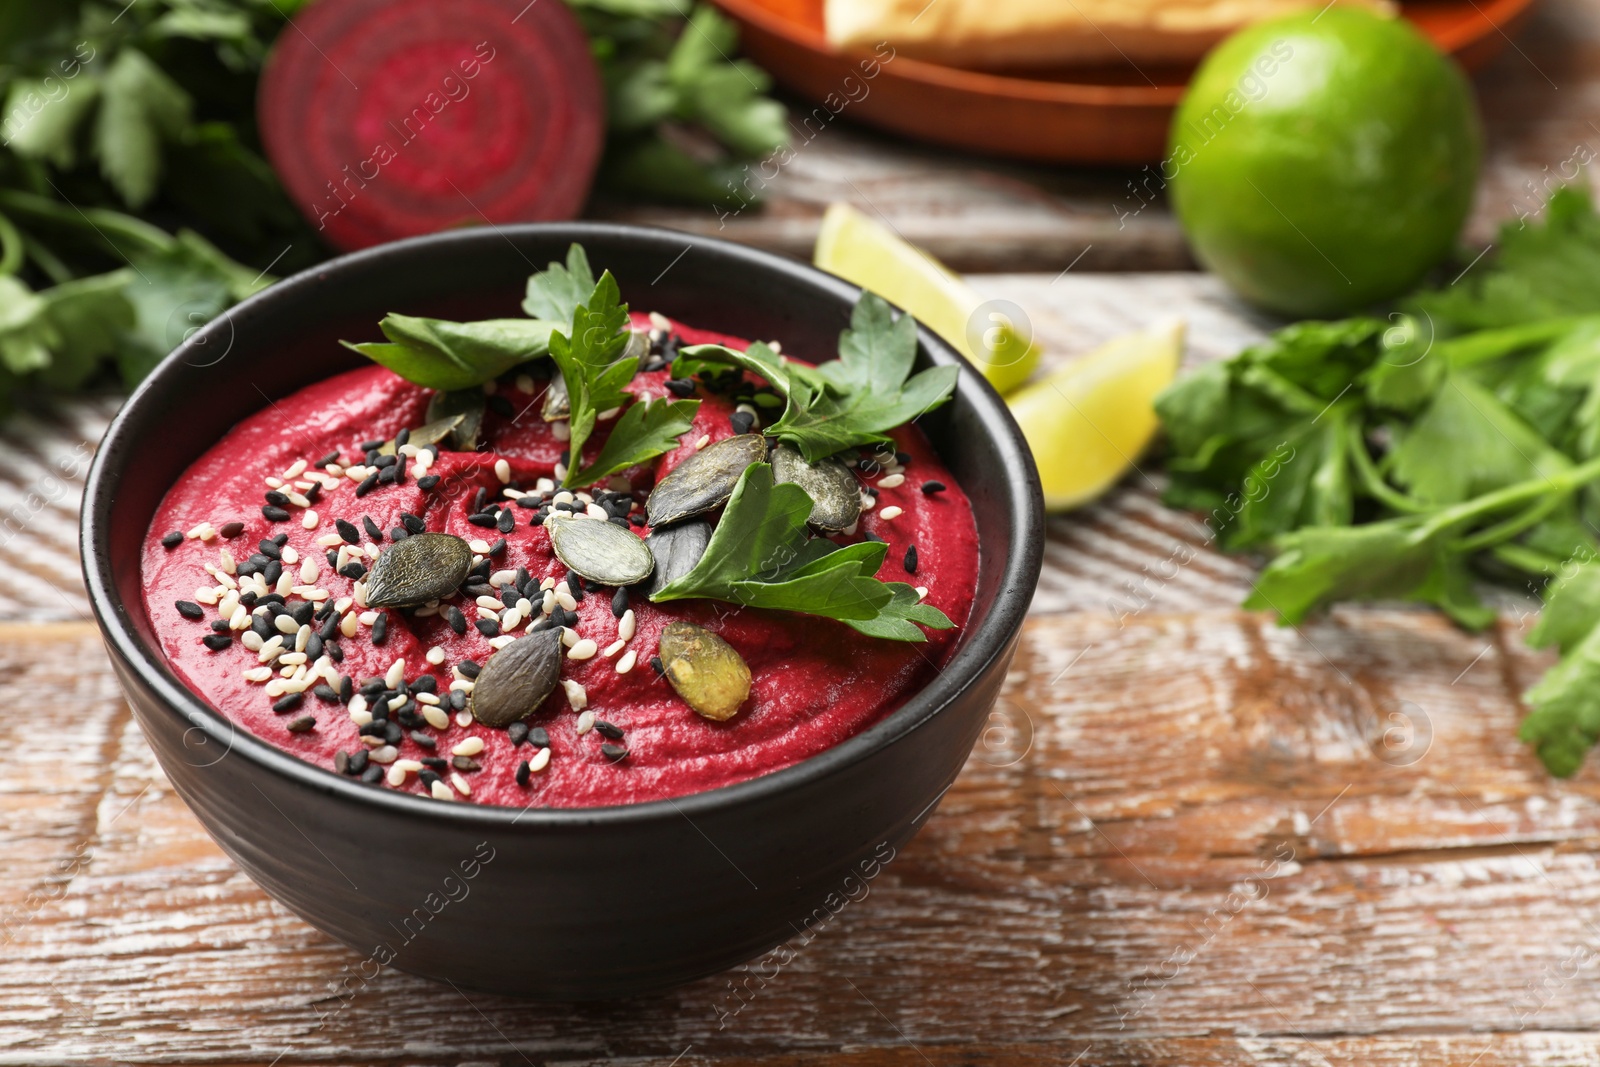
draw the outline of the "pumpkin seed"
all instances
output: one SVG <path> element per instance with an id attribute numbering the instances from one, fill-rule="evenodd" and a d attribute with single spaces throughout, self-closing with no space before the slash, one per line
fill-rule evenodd
<path id="1" fill-rule="evenodd" d="M 807 462 L 798 451 L 786 445 L 778 445 L 772 452 L 774 483 L 792 483 L 800 486 L 812 499 L 813 507 L 808 520 L 810 525 L 819 531 L 835 533 L 845 530 L 858 521 L 860 515 L 861 493 L 855 477 L 845 465 L 834 459 L 824 459 L 814 464 Z"/>
<path id="2" fill-rule="evenodd" d="M 570 397 L 564 376 L 558 372 L 551 379 L 545 394 L 540 414 L 545 422 L 551 422 L 567 420 L 570 414 Z"/>
<path id="3" fill-rule="evenodd" d="M 479 447 L 482 423 L 486 408 L 486 398 L 480 387 L 446 392 L 436 393 L 430 400 L 426 418 L 431 422 L 455 415 L 461 416 L 461 420 L 453 429 L 450 435 L 449 446 L 453 451 L 475 452 Z"/>
<path id="4" fill-rule="evenodd" d="M 374 562 L 366 579 L 366 602 L 369 607 L 410 607 L 445 598 L 454 593 L 465 579 L 473 564 L 472 552 L 466 541 L 454 535 L 442 533 L 423 533 L 407 537 L 382 552 Z"/>
<path id="5" fill-rule="evenodd" d="M 648 520 L 651 527 L 665 526 L 712 510 L 727 502 L 744 471 L 752 464 L 766 459 L 766 439 L 757 433 L 732 436 L 708 446 L 682 462 L 657 483 L 646 503 Z"/>
<path id="6" fill-rule="evenodd" d="M 571 570 L 587 580 L 609 586 L 625 586 L 635 584 L 650 576 L 655 564 L 652 552 L 643 539 L 611 522 L 553 511 L 545 521 L 556 557 Z"/>
<path id="7" fill-rule="evenodd" d="M 418 448 L 441 442 L 450 437 L 463 420 L 463 416 L 458 414 L 434 420 L 409 431 L 408 442 Z M 397 452 L 395 440 L 391 439 L 379 448 L 380 454 L 391 455 Z"/>
<path id="8" fill-rule="evenodd" d="M 698 625 L 676 620 L 663 629 L 659 644 L 659 653 L 665 675 L 673 687 L 691 708 L 703 717 L 716 721 L 724 721 L 733 717 L 749 695 L 751 680 L 749 668 L 735 649 L 721 638 Z"/>
<path id="9" fill-rule="evenodd" d="M 555 688 L 559 678 L 562 648 L 559 630 L 543 630 L 520 637 L 491 655 L 480 671 L 470 697 L 470 708 L 474 719 L 493 727 L 504 728 L 525 718 L 538 708 Z"/>
<path id="10" fill-rule="evenodd" d="M 646 592 L 650 597 L 669 583 L 689 573 L 700 561 L 708 547 L 712 532 L 711 524 L 704 518 L 653 531 L 644 541 L 654 555 L 655 569 Z"/>

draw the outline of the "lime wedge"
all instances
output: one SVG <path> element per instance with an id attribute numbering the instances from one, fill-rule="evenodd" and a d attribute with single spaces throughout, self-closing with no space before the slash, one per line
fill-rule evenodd
<path id="1" fill-rule="evenodd" d="M 1118 338 L 1053 374 L 1020 390 L 1007 401 L 1031 448 L 1040 473 L 1046 510 L 1059 511 L 1082 505 L 1101 495 L 1132 467 L 1159 427 L 1153 399 L 1175 378 L 1183 347 L 1184 323 L 1172 321 Z"/>
<path id="2" fill-rule="evenodd" d="M 1040 354 L 1020 309 L 1003 301 L 988 301 L 949 269 L 884 226 L 844 203 L 834 203 L 826 210 L 814 252 L 815 265 L 879 295 L 908 312 L 962 353 L 1002 395 L 1020 385 L 1036 368 Z"/>

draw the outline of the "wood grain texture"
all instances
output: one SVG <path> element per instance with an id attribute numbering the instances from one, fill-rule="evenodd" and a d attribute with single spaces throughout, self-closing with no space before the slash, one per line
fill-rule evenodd
<path id="1" fill-rule="evenodd" d="M 28 707 L 26 744 L 54 738 L 26 763 L 33 780 L 0 792 L 0 841 L 9 846 L 0 977 L 0 1063 L 585 1063 L 613 1057 L 636 1063 L 934 1064 L 1069 1063 L 1142 1064 L 1472 1063 L 1600 1063 L 1595 980 L 1600 971 L 1600 780 L 1554 783 L 1510 738 L 1520 713 L 1513 697 L 1546 661 L 1522 649 L 1511 620 L 1485 638 L 1463 634 L 1428 611 L 1345 609 L 1297 631 L 1221 606 L 1178 612 L 1142 611 L 1035 613 L 992 727 L 924 832 L 785 969 L 740 969 L 662 997 L 615 1005 L 537 1006 L 386 972 L 346 1003 L 338 992 L 357 955 L 324 939 L 265 897 L 210 842 L 166 783 L 116 695 L 90 626 L 0 627 L 0 707 Z"/>
<path id="2" fill-rule="evenodd" d="M 849 106 L 820 130 L 793 117 L 793 159 L 784 167 L 752 168 L 751 190 L 765 186 L 766 205 L 721 217 L 714 208 L 639 206 L 601 198 L 589 210 L 602 217 L 650 223 L 746 242 L 808 259 L 826 204 L 842 200 L 880 218 L 960 271 L 1061 271 L 1074 262 L 1084 271 L 1181 270 L 1192 264 L 1157 175 L 1135 168 L 1071 169 L 1021 165 L 905 142 L 851 124 Z M 1542 206 L 1547 178 L 1577 173 L 1570 164 L 1581 145 L 1590 159 L 1600 158 L 1600 131 L 1592 102 L 1600 80 L 1600 5 L 1593 0 L 1542 0 L 1524 31 L 1474 79 L 1488 135 L 1488 152 L 1474 211 L 1462 241 L 1476 251 L 1492 240 L 1499 221 Z"/>

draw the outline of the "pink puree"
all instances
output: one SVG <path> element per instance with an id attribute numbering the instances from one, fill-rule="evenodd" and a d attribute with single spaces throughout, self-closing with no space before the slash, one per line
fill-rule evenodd
<path id="1" fill-rule="evenodd" d="M 439 740 L 433 753 L 405 739 L 399 757 L 445 756 L 466 737 L 482 737 L 481 770 L 465 774 L 474 803 L 582 808 L 680 796 L 746 780 L 813 756 L 870 726 L 932 679 L 947 659 L 971 610 L 979 551 L 970 504 L 918 429 L 895 430 L 896 447 L 912 456 L 902 486 L 881 490 L 877 508 L 864 514 L 853 541 L 870 531 L 889 542 L 881 579 L 928 587 L 927 600 L 959 624 L 919 645 L 868 638 L 833 620 L 694 600 L 653 606 L 639 592 L 630 597 L 637 619 L 637 667 L 619 676 L 616 657 L 563 662 L 563 676 L 583 683 L 591 711 L 626 731 L 627 759 L 615 764 L 601 754 L 599 732 L 576 735 L 576 716 L 560 686 L 526 722 L 550 733 L 551 761 L 523 787 L 514 780 L 517 765 L 537 749 L 512 745 L 505 731 L 478 724 L 426 732 Z M 250 557 L 259 540 L 279 533 L 323 571 L 315 584 L 336 598 L 350 596 L 353 582 L 333 572 L 317 539 L 334 531 L 334 519 L 371 516 L 385 532 L 399 524 L 402 510 L 423 517 L 429 529 L 492 542 L 501 535 L 465 521 L 477 486 L 499 495 L 494 461 L 508 459 L 516 482 L 532 493 L 535 479 L 549 476 L 564 447 L 538 415 L 538 396 L 500 387 L 522 418 L 513 422 L 490 412 L 484 423 L 488 452 L 441 454 L 432 471 L 443 478 L 432 493 L 418 489 L 414 475 L 358 498 L 348 477 L 313 506 L 321 519 L 314 532 L 302 528 L 303 509 L 291 508 L 290 522 L 270 523 L 261 514 L 266 477 L 338 449 L 343 462 L 360 463 L 359 443 L 422 424 L 430 392 L 371 366 L 316 383 L 243 421 L 192 465 L 158 508 L 144 550 L 145 605 L 172 669 L 197 693 L 237 724 L 304 760 L 333 769 L 335 753 L 364 747 L 345 708 L 307 693 L 300 710 L 280 716 L 261 686 L 242 679 L 258 658 L 239 643 L 215 653 L 201 643 L 218 609 L 208 606 L 206 621 L 184 619 L 173 605 L 216 583 L 202 569 L 226 546 L 240 562 Z M 664 625 L 685 618 L 717 632 L 741 653 L 753 673 L 752 695 L 734 719 L 718 724 L 696 715 L 649 665 Z M 367 628 L 340 642 L 347 656 L 338 669 L 359 684 L 404 657 L 408 681 L 430 672 L 447 694 L 453 665 L 469 658 L 483 665 L 494 649 L 470 624 L 478 612 L 469 597 L 454 599 L 470 622 L 466 636 L 456 635 L 440 616 L 419 618 L 391 609 L 386 643 L 373 646 Z M 494 569 L 525 567 L 535 579 L 567 577 L 543 529 L 527 525 L 533 513 L 519 508 L 517 526 Z M 716 441 L 732 434 L 727 399 L 706 394 L 687 443 L 632 479 L 641 490 L 687 455 L 701 433 Z M 604 649 L 618 637 L 609 589 L 597 589 L 578 603 L 578 631 Z M 246 528 L 232 540 L 187 540 L 170 551 L 159 542 L 167 532 L 237 520 Z M 631 389 L 642 398 L 665 395 L 666 371 L 638 375 Z M 684 343 L 719 342 L 742 348 L 746 342 L 679 326 Z M 289 733 L 284 723 L 310 711 L 318 720 L 311 732 Z M 914 576 L 904 570 L 905 550 L 914 543 L 920 559 Z M 433 668 L 424 656 L 436 644 L 446 650 L 445 663 Z M 948 486 L 933 496 L 919 490 L 930 478 Z M 879 512 L 892 504 L 905 511 L 887 522 Z M 425 795 L 416 774 L 402 788 Z"/>

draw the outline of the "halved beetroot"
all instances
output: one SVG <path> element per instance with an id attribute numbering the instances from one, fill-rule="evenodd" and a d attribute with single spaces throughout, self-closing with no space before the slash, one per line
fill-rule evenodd
<path id="1" fill-rule="evenodd" d="M 348 250 L 458 225 L 570 218 L 581 210 L 603 147 L 605 115 L 602 85 L 586 34 L 561 0 L 316 0 L 282 31 L 259 85 L 258 112 L 265 149 L 292 198 L 333 245 Z"/>

